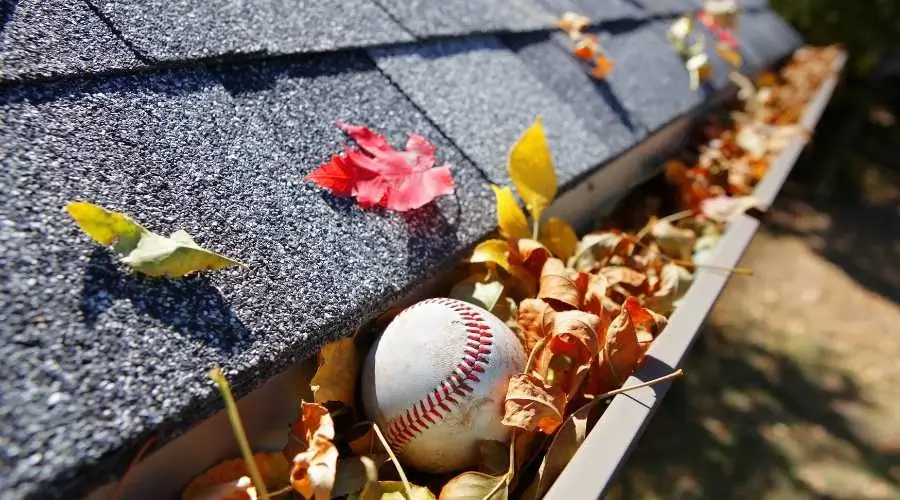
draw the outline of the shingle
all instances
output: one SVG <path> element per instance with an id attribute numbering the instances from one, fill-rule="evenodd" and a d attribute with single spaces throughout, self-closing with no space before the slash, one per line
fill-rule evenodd
<path id="1" fill-rule="evenodd" d="M 741 41 L 753 55 L 758 66 L 767 66 L 777 62 L 791 53 L 802 44 L 802 40 L 795 30 L 785 21 L 773 12 L 766 10 L 744 14 L 739 21 L 739 30 Z"/>
<path id="2" fill-rule="evenodd" d="M 634 3 L 641 5 L 646 12 L 652 15 L 669 15 L 689 13 L 699 10 L 703 4 L 703 0 L 633 0 Z"/>
<path id="3" fill-rule="evenodd" d="M 500 31 L 517 31 L 541 29 L 552 26 L 558 14 L 546 8 L 537 0 L 376 0 L 409 30 L 419 36 L 450 35 L 464 35 Z"/>
<path id="4" fill-rule="evenodd" d="M 568 37 L 561 33 L 510 35 L 503 38 L 504 43 L 511 48 L 541 82 L 556 93 L 560 100 L 565 103 L 600 137 L 614 154 L 632 146 L 646 135 L 646 127 L 627 110 L 608 82 L 595 79 L 589 75 L 590 66 L 567 52 Z"/>
<path id="5" fill-rule="evenodd" d="M 371 0 L 322 1 L 318 0 L 269 0 L 262 2 L 249 2 L 241 0 L 213 0 L 202 2 L 191 0 L 99 0 L 97 6 L 135 47 L 154 59 L 163 60 L 225 56 L 234 54 L 247 55 L 296 53 L 408 41 L 413 38 Z"/>
<path id="6" fill-rule="evenodd" d="M 482 177 L 362 55 L 348 53 L 292 63 L 261 63 L 208 72 L 189 70 L 138 77 L 122 77 L 81 84 L 21 88 L 0 97 L 0 147 L 4 152 L 0 178 L 0 326 L 0 394 L 0 419 L 4 424 L 0 489 L 9 496 L 79 497 L 78 491 L 120 472 L 145 438 L 158 427 L 166 435 L 206 416 L 221 405 L 204 373 L 213 365 L 222 364 L 238 393 L 244 393 L 294 360 L 304 358 L 329 339 L 349 333 L 426 277 L 455 262 L 462 248 L 475 242 L 494 226 L 492 195 Z M 452 162 L 457 192 L 406 216 L 360 209 L 351 200 L 336 198 L 302 178 L 339 149 L 345 138 L 332 124 L 336 119 L 365 124 L 387 133 L 393 144 L 402 144 L 407 130 L 420 133 L 437 144 L 439 160 Z M 115 262 L 109 250 L 91 242 L 61 210 L 68 200 L 84 199 L 125 212 L 159 233 L 184 228 L 202 245 L 250 263 L 250 270 L 232 269 L 179 280 L 142 279 Z"/>
<path id="7" fill-rule="evenodd" d="M 552 150 L 560 184 L 564 185 L 605 161 L 612 152 L 611 148 L 580 119 L 576 116 L 567 103 L 561 101 L 549 88 L 545 87 L 509 49 L 493 36 L 458 40 L 446 40 L 415 47 L 396 47 L 369 50 L 378 65 L 495 183 L 509 184 L 506 159 L 509 149 L 528 126 L 540 115 Z"/>
<path id="8" fill-rule="evenodd" d="M 82 1 L 60 0 L 0 0 L 0 81 L 11 80 L 22 80 L 88 72 L 98 72 L 139 66 L 140 62 L 122 41 L 116 38 L 106 25 Z"/>
<path id="9" fill-rule="evenodd" d="M 601 44 L 614 62 L 615 66 L 612 72 L 607 78 L 610 88 L 636 120 L 646 126 L 650 131 L 654 131 L 697 106 L 703 99 L 704 90 L 691 91 L 688 74 L 682 62 L 665 39 L 670 20 L 646 23 L 617 23 L 605 26 L 594 32 L 599 35 Z"/>
<path id="10" fill-rule="evenodd" d="M 647 14 L 642 5 L 637 0 L 539 0 L 550 12 L 554 13 L 557 17 L 568 11 L 577 13 L 587 16 L 594 23 L 612 20 L 629 19 L 643 19 Z"/>

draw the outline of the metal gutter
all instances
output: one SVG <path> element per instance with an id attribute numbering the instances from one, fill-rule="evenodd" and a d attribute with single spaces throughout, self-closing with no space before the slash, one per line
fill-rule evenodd
<path id="1" fill-rule="evenodd" d="M 627 459 L 671 384 L 666 382 L 628 392 L 615 397 L 572 459 L 545 495 L 543 500 L 560 500 L 602 498 Z M 728 272 L 704 268 L 698 271 L 682 303 L 672 315 L 666 328 L 653 343 L 648 352 L 644 364 L 624 385 L 636 384 L 668 374 L 679 367 L 696 339 L 704 322 L 729 278 Z M 715 255 L 710 264 L 728 268 L 734 267 L 748 246 L 759 225 L 757 220 L 746 214 L 729 224 L 715 251 Z M 761 200 L 761 209 L 765 210 L 770 206 L 807 142 L 808 138 L 796 138 L 773 161 L 768 173 L 758 185 L 753 194 Z M 834 91 L 846 60 L 846 54 L 842 54 L 836 62 L 832 76 L 825 80 L 801 117 L 801 125 L 810 131 L 815 127 Z"/>

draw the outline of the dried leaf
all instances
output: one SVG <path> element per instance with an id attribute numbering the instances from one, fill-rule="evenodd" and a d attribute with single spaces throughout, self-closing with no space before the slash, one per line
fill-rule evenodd
<path id="1" fill-rule="evenodd" d="M 713 70 L 709 57 L 705 53 L 701 53 L 692 56 L 686 61 L 685 66 L 689 73 L 690 81 L 690 88 L 694 90 L 698 89 L 701 84 L 706 82 L 712 78 Z"/>
<path id="2" fill-rule="evenodd" d="M 352 338 L 344 338 L 332 342 L 324 346 L 318 354 L 318 368 L 310 383 L 315 403 L 321 403 L 332 401 L 338 401 L 352 407 L 355 400 L 355 391 L 360 361 Z"/>
<path id="3" fill-rule="evenodd" d="M 751 209 L 758 207 L 759 203 L 758 199 L 752 196 L 730 197 L 726 195 L 717 197 L 706 199 L 701 202 L 701 212 L 710 219 L 719 222 L 727 222 L 746 212 Z"/>
<path id="4" fill-rule="evenodd" d="M 476 472 L 465 472 L 446 482 L 439 495 L 438 500 L 507 500 L 509 495 L 506 475 L 500 476 L 492 476 Z"/>
<path id="5" fill-rule="evenodd" d="M 635 297 L 629 297 L 623 304 L 622 308 L 629 316 L 639 341 L 641 337 L 655 339 L 663 330 L 667 324 L 666 317 L 652 310 L 645 308 Z"/>
<path id="6" fill-rule="evenodd" d="M 574 37 L 580 35 L 586 27 L 590 25 L 590 20 L 586 16 L 572 12 L 565 12 L 557 21 L 557 26 L 563 31 L 567 33 L 570 37 Z"/>
<path id="7" fill-rule="evenodd" d="M 666 254 L 676 259 L 683 260 L 689 260 L 691 256 L 696 238 L 695 233 L 689 229 L 679 228 L 673 225 L 670 222 L 662 220 L 653 224 L 651 234 L 655 241 Z"/>
<path id="8" fill-rule="evenodd" d="M 539 221 L 544 210 L 555 198 L 557 191 L 557 181 L 555 169 L 540 117 L 532 124 L 522 135 L 510 151 L 508 164 L 510 175 L 519 194 L 525 202 L 532 217 L 535 221 Z"/>
<path id="9" fill-rule="evenodd" d="M 562 421 L 566 403 L 566 393 L 558 387 L 548 386 L 539 378 L 532 374 L 524 373 L 512 377 L 508 383 L 504 415 L 502 423 L 507 426 L 519 428 L 528 431 L 532 431 L 537 429 L 546 434 L 552 434 Z"/>
<path id="10" fill-rule="evenodd" d="M 339 123 L 336 125 L 358 143 L 360 150 L 346 146 L 343 154 L 334 155 L 330 160 L 304 177 L 339 196 L 354 196 L 361 207 L 366 208 L 377 206 L 401 212 L 420 208 L 439 196 L 453 193 L 454 185 L 449 163 L 436 168 L 434 154 L 437 149 L 424 138 L 416 134 L 410 134 L 405 151 L 394 150 L 384 137 L 363 126 Z"/>
<path id="11" fill-rule="evenodd" d="M 512 264 L 509 259 L 510 246 L 505 240 L 491 239 L 483 242 L 477 245 L 469 259 L 471 263 L 491 263 L 500 267 L 512 276 L 518 279 L 526 289 L 530 296 L 535 288 L 535 279 L 530 275 L 526 269 L 520 266 Z"/>
<path id="12" fill-rule="evenodd" d="M 509 444 L 500 441 L 490 440 L 482 440 L 478 442 L 479 454 L 481 458 L 481 463 L 480 472 L 492 475 L 504 475 L 509 469 Z"/>
<path id="13" fill-rule="evenodd" d="M 498 303 L 504 292 L 504 286 L 502 282 L 494 280 L 483 282 L 482 278 L 477 276 L 470 276 L 470 277 L 456 284 L 449 293 L 449 297 L 465 301 L 483 308 L 488 311 L 492 311 Z"/>
<path id="14" fill-rule="evenodd" d="M 547 301 L 559 309 L 576 309 L 580 307 L 587 286 L 588 278 L 587 274 L 567 269 L 561 260 L 552 258 L 546 261 L 541 272 L 539 293 L 538 297 Z"/>
<path id="15" fill-rule="evenodd" d="M 632 245 L 623 234 L 614 232 L 602 232 L 589 234 L 581 238 L 570 266 L 576 270 L 585 272 L 606 264 L 609 259 L 616 255 L 625 255 L 630 253 Z"/>
<path id="16" fill-rule="evenodd" d="M 620 284 L 624 285 L 636 293 L 644 289 L 647 284 L 647 277 L 645 274 L 626 266 L 606 266 L 600 270 L 599 274 L 605 278 L 607 287 L 613 287 Z"/>
<path id="17" fill-rule="evenodd" d="M 561 311 L 554 315 L 550 338 L 540 360 L 540 366 L 547 382 L 562 389 L 566 394 L 573 395 L 581 384 L 583 378 L 598 355 L 601 320 L 599 316 L 585 311 Z"/>
<path id="18" fill-rule="evenodd" d="M 338 451 L 333 442 L 335 433 L 332 419 L 326 408 L 320 404 L 301 402 L 301 414 L 299 420 L 292 424 L 288 444 L 285 448 L 286 455 L 292 452 L 291 446 L 305 445 L 305 449 L 292 456 L 293 466 L 290 474 L 291 486 L 306 499 L 314 497 L 318 500 L 329 499 L 334 485 L 337 465 Z"/>
<path id="19" fill-rule="evenodd" d="M 519 206 L 510 188 L 508 187 L 499 187 L 492 184 L 491 186 L 495 194 L 498 223 L 500 233 L 506 238 L 518 239 L 519 238 L 529 238 L 531 234 L 525 214 Z"/>
<path id="20" fill-rule="evenodd" d="M 383 500 L 435 500 L 434 496 L 428 488 L 410 484 L 410 489 L 413 496 L 407 497 L 405 486 L 401 481 L 379 481 L 369 497 L 354 494 L 349 496 L 347 500 L 374 500 L 378 499 Z"/>
<path id="21" fill-rule="evenodd" d="M 537 500 L 543 497 L 547 491 L 577 451 L 588 433 L 599 418 L 603 407 L 599 405 L 590 403 L 583 406 L 571 414 L 556 432 L 537 472 L 521 498 L 529 500 Z"/>
<path id="22" fill-rule="evenodd" d="M 233 266 L 248 266 L 240 262 L 202 248 L 198 245 L 187 232 L 180 230 L 173 233 L 168 237 L 163 237 L 144 228 L 126 215 L 106 210 L 96 205 L 86 202 L 71 202 L 66 206 L 66 210 L 84 232 L 103 245 L 113 244 L 115 251 L 122 256 L 121 261 L 141 273 L 155 277 L 181 277 L 194 272 L 205 270 L 215 270 Z"/>
<path id="23" fill-rule="evenodd" d="M 583 306 L 584 311 L 594 314 L 600 318 L 600 325 L 597 329 L 597 333 L 605 332 L 609 324 L 615 316 L 619 314 L 620 310 L 620 306 L 614 302 L 608 294 L 609 287 L 609 283 L 606 277 L 600 273 L 590 275 Z"/>
<path id="24" fill-rule="evenodd" d="M 224 461 L 214 466 L 192 480 L 184 489 L 181 496 L 182 500 L 211 499 L 220 500 L 238 498 L 255 498 L 255 492 L 249 479 L 246 464 L 241 457 Z M 279 489 L 287 486 L 290 469 L 290 465 L 281 453 L 254 453 L 254 459 L 266 485 L 270 489 Z M 252 496 L 247 492 L 252 490 Z"/>
<path id="25" fill-rule="evenodd" d="M 509 260 L 512 265 L 516 266 L 520 266 L 527 270 L 535 278 L 539 277 L 545 263 L 550 256 L 550 251 L 541 243 L 532 239 L 525 238 L 510 242 L 509 253 Z"/>
<path id="26" fill-rule="evenodd" d="M 644 299 L 644 303 L 647 307 L 660 314 L 665 315 L 671 314 L 675 307 L 678 300 L 683 297 L 693 280 L 693 276 L 691 272 L 684 268 L 674 263 L 667 263 L 662 268 L 660 272 L 660 279 L 658 289 L 651 295 Z"/>
<path id="27" fill-rule="evenodd" d="M 594 59 L 594 66 L 591 72 L 591 76 L 596 79 L 602 80 L 608 77 L 612 72 L 615 66 L 612 60 L 608 56 L 601 54 Z"/>
<path id="28" fill-rule="evenodd" d="M 540 227 L 540 239 L 542 244 L 552 253 L 554 257 L 558 258 L 565 262 L 573 256 L 578 245 L 578 239 L 576 233 L 568 223 L 561 219 L 554 217 L 549 217 Z"/>
<path id="29" fill-rule="evenodd" d="M 612 321 L 607 329 L 597 369 L 592 371 L 596 377 L 590 394 L 598 394 L 619 388 L 635 369 L 644 352 L 638 342 L 635 327 L 628 312 L 623 308 L 619 315 Z"/>
<path id="30" fill-rule="evenodd" d="M 719 57 L 735 68 L 741 67 L 742 63 L 742 57 L 741 52 L 732 47 L 727 43 L 720 41 L 715 44 L 715 49 Z"/>
<path id="31" fill-rule="evenodd" d="M 533 299 L 529 298 L 524 300 L 519 304 L 517 320 L 524 337 L 524 345 L 526 353 L 530 353 L 540 340 L 549 334 L 552 327 L 553 317 L 555 312 L 548 303 L 540 299 Z"/>

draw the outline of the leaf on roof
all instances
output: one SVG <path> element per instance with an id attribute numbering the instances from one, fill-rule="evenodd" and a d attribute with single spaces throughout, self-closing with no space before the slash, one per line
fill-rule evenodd
<path id="1" fill-rule="evenodd" d="M 513 146 L 509 154 L 508 166 L 509 172 L 517 191 L 524 201 L 533 219 L 539 222 L 543 211 L 548 207 L 555 197 L 557 192 L 557 181 L 555 168 L 540 116 L 538 117 Z"/>
<path id="2" fill-rule="evenodd" d="M 181 277 L 194 272 L 205 270 L 214 270 L 234 266 L 248 267 L 245 264 L 200 247 L 186 231 L 179 230 L 166 237 L 151 232 L 124 214 L 107 210 L 99 206 L 86 202 L 71 202 L 66 205 L 65 209 L 83 231 L 96 241 L 104 245 L 113 245 L 114 250 L 122 256 L 121 261 L 141 273 L 155 277 Z"/>
<path id="3" fill-rule="evenodd" d="M 449 163 L 436 167 L 435 153 L 437 149 L 420 135 L 411 132 L 404 151 L 396 151 L 388 142 L 386 138 L 364 126 L 337 123 L 338 127 L 357 143 L 360 148 L 355 148 L 345 145 L 343 153 L 337 154 L 304 178 L 313 182 L 339 196 L 353 196 L 362 208 L 381 207 L 400 212 L 417 209 L 427 204 L 439 196 L 454 193 L 454 183 Z"/>

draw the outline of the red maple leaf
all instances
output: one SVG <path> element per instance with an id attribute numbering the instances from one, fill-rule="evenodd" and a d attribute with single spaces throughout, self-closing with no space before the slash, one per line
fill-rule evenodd
<path id="1" fill-rule="evenodd" d="M 345 145 L 343 154 L 337 154 L 304 177 L 339 196 L 354 196 L 362 208 L 378 206 L 401 212 L 422 207 L 438 196 L 453 193 L 454 185 L 449 163 L 434 168 L 436 148 L 421 136 L 410 132 L 405 151 L 398 151 L 392 148 L 386 138 L 364 126 L 336 123 L 346 133 L 359 145 L 359 150 Z"/>

